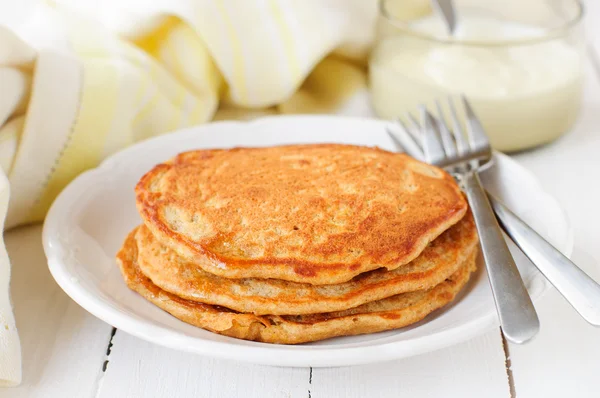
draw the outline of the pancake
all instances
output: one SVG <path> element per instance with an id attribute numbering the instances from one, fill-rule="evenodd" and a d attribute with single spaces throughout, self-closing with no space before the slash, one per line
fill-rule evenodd
<path id="1" fill-rule="evenodd" d="M 344 311 L 319 314 L 283 316 L 273 315 L 256 315 L 237 312 L 223 307 L 186 300 L 160 289 L 141 273 L 137 263 L 137 251 L 132 232 L 117 256 L 117 260 L 127 285 L 149 301 L 184 322 L 224 335 L 237 338 L 271 343 L 292 344 L 321 340 L 338 336 L 364 334 L 399 328 L 403 327 L 421 320 L 430 313 L 452 301 L 460 290 L 466 285 L 471 273 L 475 268 L 476 253 L 472 253 L 463 266 L 443 282 L 430 289 L 405 293 L 369 303 Z"/>
<path id="2" fill-rule="evenodd" d="M 345 310 L 362 304 L 405 292 L 430 288 L 440 283 L 459 269 L 468 257 L 475 249 L 478 241 L 476 230 L 472 216 L 469 212 L 463 219 L 446 231 L 427 246 L 420 256 L 403 266 L 389 272 L 384 268 L 362 274 L 343 284 L 317 286 L 273 279 L 228 279 L 211 274 L 194 264 L 187 262 L 170 249 L 159 243 L 145 226 L 138 227 L 135 237 L 138 254 L 137 262 L 142 273 L 151 279 L 152 283 L 164 290 L 189 300 L 224 306 L 237 311 L 258 314 L 307 314 Z"/>
<path id="3" fill-rule="evenodd" d="M 258 148 L 238 148 L 227 150 L 199 150 L 180 154 L 168 162 L 158 165 L 141 178 L 136 187 L 136 203 L 143 221 L 158 241 L 172 249 L 185 259 L 202 267 L 205 271 L 228 278 L 271 278 L 318 285 L 343 283 L 364 272 L 379 268 L 396 269 L 417 257 L 431 241 L 460 220 L 466 212 L 467 204 L 453 178 L 441 169 L 420 162 L 406 155 L 389 152 L 376 148 L 331 144 L 316 144 Z"/>

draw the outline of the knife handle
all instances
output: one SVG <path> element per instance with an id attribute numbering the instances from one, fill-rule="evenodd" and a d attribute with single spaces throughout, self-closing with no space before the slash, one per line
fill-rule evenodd
<path id="1" fill-rule="evenodd" d="M 506 233 L 539 270 L 585 320 L 595 326 L 600 326 L 600 285 L 596 282 L 516 215 L 500 201 L 488 192 L 489 200 L 500 223 Z"/>

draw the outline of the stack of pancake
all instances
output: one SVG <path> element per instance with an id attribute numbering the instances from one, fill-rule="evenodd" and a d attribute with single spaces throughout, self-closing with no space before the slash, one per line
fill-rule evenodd
<path id="1" fill-rule="evenodd" d="M 426 315 L 452 301 L 467 282 L 475 266 L 477 251 L 477 233 L 465 199 L 452 177 L 440 169 L 417 161 L 410 157 L 373 148 L 347 145 L 320 144 L 220 150 L 200 150 L 183 153 L 149 171 L 136 185 L 136 201 L 143 223 L 129 234 L 116 258 L 128 287 L 184 322 L 224 335 L 263 342 L 291 344 L 400 328 L 423 319 Z"/>

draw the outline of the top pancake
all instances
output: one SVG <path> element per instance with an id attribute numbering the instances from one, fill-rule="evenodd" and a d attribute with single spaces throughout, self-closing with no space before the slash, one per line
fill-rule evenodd
<path id="1" fill-rule="evenodd" d="M 417 161 L 407 155 L 392 153 L 376 148 L 331 144 L 317 144 L 258 148 L 238 148 L 227 150 L 199 150 L 180 154 L 166 163 L 157 165 L 141 179 L 136 187 L 136 197 L 138 209 L 146 225 L 158 241 L 172 249 L 185 259 L 198 265 L 208 272 L 230 278 L 272 278 L 314 284 L 331 284 L 344 282 L 363 272 L 382 267 L 392 270 L 409 262 L 420 254 L 427 244 L 463 217 L 467 208 L 466 201 L 451 176 L 440 169 Z"/>

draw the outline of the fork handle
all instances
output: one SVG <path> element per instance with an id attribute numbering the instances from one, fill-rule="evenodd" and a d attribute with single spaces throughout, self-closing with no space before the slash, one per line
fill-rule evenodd
<path id="1" fill-rule="evenodd" d="M 600 326 L 600 285 L 596 282 L 524 222 L 496 198 L 488 193 L 490 201 L 500 223 L 507 234 L 538 269 L 554 286 L 581 316 L 592 325 Z"/>
<path id="2" fill-rule="evenodd" d="M 502 331 L 507 340 L 520 344 L 530 340 L 539 330 L 539 319 L 503 236 L 495 215 L 477 173 L 468 173 L 463 180 L 464 189 L 471 207 L 478 233 L 483 256 L 488 273 L 489 281 L 497 310 Z"/>

